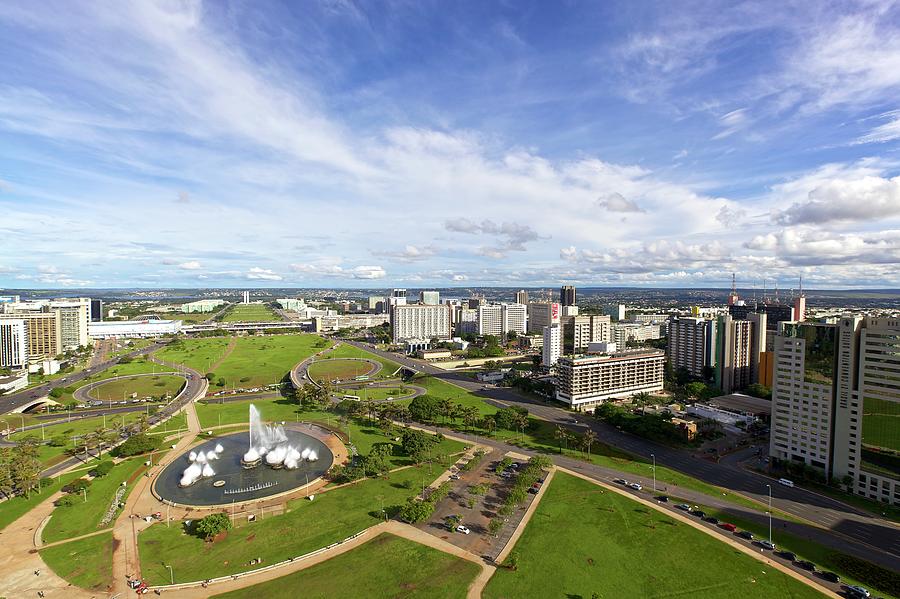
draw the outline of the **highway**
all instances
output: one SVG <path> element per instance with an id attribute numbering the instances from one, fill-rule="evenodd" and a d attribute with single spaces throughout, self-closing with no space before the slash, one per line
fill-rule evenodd
<path id="1" fill-rule="evenodd" d="M 576 413 L 563 408 L 526 397 L 509 388 L 488 388 L 460 373 L 449 372 L 414 359 L 376 349 L 366 343 L 346 342 L 408 367 L 451 382 L 484 398 L 496 406 L 516 405 L 526 408 L 532 415 L 581 433 L 589 426 L 597 434 L 598 440 L 649 460 L 655 455 L 657 464 L 676 470 L 703 481 L 732 491 L 767 504 L 771 488 L 772 507 L 825 528 L 848 544 L 861 544 L 869 548 L 868 554 L 888 553 L 896 560 L 900 555 L 900 526 L 857 509 L 831 498 L 797 486 L 790 488 L 765 475 L 747 470 L 732 462 L 717 463 L 695 457 L 693 453 L 663 445 L 625 433 L 596 420 L 589 414 Z M 900 561 L 895 561 L 895 565 L 900 567 Z"/>

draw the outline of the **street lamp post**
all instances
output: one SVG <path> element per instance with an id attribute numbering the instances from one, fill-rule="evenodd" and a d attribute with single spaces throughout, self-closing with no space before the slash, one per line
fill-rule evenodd
<path id="1" fill-rule="evenodd" d="M 768 519 L 769 531 L 768 538 L 770 544 L 772 541 L 772 502 L 771 485 L 767 484 L 768 494 Z"/>
<path id="2" fill-rule="evenodd" d="M 656 467 L 655 454 L 651 454 L 651 457 L 653 461 L 652 469 L 653 473 L 653 492 L 656 493 Z"/>

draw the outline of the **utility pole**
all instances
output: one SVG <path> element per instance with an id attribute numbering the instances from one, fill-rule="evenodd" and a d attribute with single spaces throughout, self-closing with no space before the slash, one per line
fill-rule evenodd
<path id="1" fill-rule="evenodd" d="M 653 470 L 653 492 L 656 493 L 656 467 L 655 454 L 651 454 L 651 458 L 653 459 L 652 472 Z"/>
<path id="2" fill-rule="evenodd" d="M 770 544 L 772 541 L 772 502 L 771 485 L 767 484 L 768 492 L 768 515 L 769 533 L 768 538 Z"/>

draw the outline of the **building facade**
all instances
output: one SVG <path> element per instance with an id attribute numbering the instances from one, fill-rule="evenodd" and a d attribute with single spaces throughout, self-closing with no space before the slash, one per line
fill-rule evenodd
<path id="1" fill-rule="evenodd" d="M 524 290 L 518 290 L 515 295 L 515 303 L 520 304 L 526 305 L 529 303 L 528 298 L 528 292 Z"/>
<path id="2" fill-rule="evenodd" d="M 440 304 L 440 293 L 437 291 L 424 291 L 424 290 L 420 292 L 420 303 L 427 305 L 436 305 Z"/>
<path id="3" fill-rule="evenodd" d="M 629 322 L 618 322 L 611 324 L 610 340 L 615 342 L 621 348 L 625 348 L 630 340 L 631 341 L 640 343 L 648 340 L 660 338 L 660 325 Z"/>
<path id="4" fill-rule="evenodd" d="M 508 335 L 511 331 L 519 334 L 525 334 L 527 331 L 527 307 L 525 304 L 513 303 L 509 304 L 505 303 L 502 306 L 502 330 L 504 335 Z"/>
<path id="5" fill-rule="evenodd" d="M 476 310 L 477 316 L 477 334 L 482 336 L 485 335 L 491 335 L 499 338 L 503 336 L 502 307 L 500 304 L 480 304 Z"/>
<path id="6" fill-rule="evenodd" d="M 607 342 L 611 340 L 611 321 L 609 315 L 578 315 L 574 316 L 563 317 L 562 321 L 563 331 L 563 353 L 572 354 L 587 351 L 589 344 L 597 342 Z"/>
<path id="7" fill-rule="evenodd" d="M 560 290 L 560 298 L 559 303 L 563 306 L 573 306 L 577 305 L 576 290 L 575 286 L 570 286 L 562 286 Z"/>
<path id="8" fill-rule="evenodd" d="M 560 304 L 553 302 L 530 302 L 527 307 L 527 318 L 528 332 L 542 334 L 545 327 L 560 323 L 561 311 Z"/>
<path id="9" fill-rule="evenodd" d="M 543 332 L 542 359 L 542 365 L 548 369 L 556 365 L 561 356 L 562 346 L 562 334 L 561 325 L 557 323 L 544 327 Z"/>
<path id="10" fill-rule="evenodd" d="M 669 332 L 667 344 L 667 351 L 672 369 L 676 371 L 683 369 L 687 370 L 691 376 L 701 379 L 709 378 L 714 373 L 715 359 L 716 321 L 701 318 L 687 317 L 674 317 L 669 322 Z"/>
<path id="11" fill-rule="evenodd" d="M 716 352 L 715 379 L 718 387 L 727 394 L 739 389 L 744 389 L 752 383 L 751 368 L 753 341 L 753 324 L 746 320 L 734 320 L 729 314 L 719 316 L 716 327 Z"/>
<path id="12" fill-rule="evenodd" d="M 165 335 L 176 334 L 181 330 L 182 320 L 177 320 L 146 319 L 148 320 L 118 321 L 110 321 L 91 323 L 89 327 L 89 334 L 93 339 L 114 337 L 127 338 L 155 337 Z"/>
<path id="13" fill-rule="evenodd" d="M 27 324 L 24 319 L 8 318 L 10 319 L 0 319 L 0 368 L 23 369 L 28 365 L 28 343 Z"/>
<path id="14" fill-rule="evenodd" d="M 450 307 L 445 305 L 430 305 L 405 304 L 393 306 L 391 313 L 391 323 L 393 331 L 393 343 L 400 343 L 409 339 L 449 339 L 451 335 L 450 322 Z"/>
<path id="15" fill-rule="evenodd" d="M 0 314 L 0 322 L 6 319 L 24 320 L 27 334 L 27 360 L 31 363 L 54 359 L 62 352 L 60 314 L 58 310 L 49 312 L 26 312 L 7 314 Z"/>
<path id="16" fill-rule="evenodd" d="M 92 322 L 103 321 L 103 299 L 90 299 L 90 318 Z"/>
<path id="17" fill-rule="evenodd" d="M 592 410 L 608 399 L 619 397 L 626 397 L 642 392 L 654 393 L 663 390 L 665 359 L 665 353 L 659 350 L 635 350 L 608 355 L 569 357 L 560 358 L 557 364 L 557 378 L 556 399 L 579 411 Z"/>

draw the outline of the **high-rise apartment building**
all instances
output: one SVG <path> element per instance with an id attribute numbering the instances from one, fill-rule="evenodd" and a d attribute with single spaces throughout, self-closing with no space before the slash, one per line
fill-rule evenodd
<path id="1" fill-rule="evenodd" d="M 611 398 L 626 397 L 642 392 L 654 393 L 663 390 L 665 359 L 665 353 L 658 349 L 625 351 L 609 355 L 590 355 L 574 357 L 561 357 L 557 363 L 557 376 L 556 399 L 579 411 L 591 410 Z"/>
<path id="2" fill-rule="evenodd" d="M 617 304 L 604 307 L 603 313 L 610 316 L 613 322 L 624 321 L 626 318 L 626 306 L 623 304 Z"/>
<path id="3" fill-rule="evenodd" d="M 502 306 L 499 304 L 480 304 L 477 309 L 477 331 L 478 335 L 491 335 L 497 337 L 503 337 Z"/>
<path id="4" fill-rule="evenodd" d="M 713 374 L 716 361 L 716 321 L 701 318 L 687 317 L 675 317 L 670 320 L 669 325 L 668 346 L 667 350 L 672 370 L 686 369 L 693 377 L 703 379 L 707 378 Z"/>
<path id="5" fill-rule="evenodd" d="M 477 334 L 478 330 L 478 314 L 477 310 L 461 306 L 451 308 L 454 312 L 454 330 L 457 336 L 461 336 L 467 334 Z"/>
<path id="6" fill-rule="evenodd" d="M 55 358 L 63 351 L 60 334 L 61 332 L 60 313 L 57 309 L 50 312 L 29 312 L 0 314 L 0 323 L 7 319 L 16 320 L 24 320 L 27 334 L 27 356 L 29 363 L 34 363 Z"/>
<path id="7" fill-rule="evenodd" d="M 610 317 L 606 315 L 579 315 L 565 317 L 561 319 L 563 330 L 563 353 L 568 355 L 586 351 L 590 343 L 601 342 L 607 342 L 611 340 L 611 324 Z"/>
<path id="8" fill-rule="evenodd" d="M 69 300 L 58 300 L 50 303 L 48 308 L 52 311 L 58 311 L 60 316 L 60 340 L 63 351 L 89 345 L 91 340 L 88 334 L 88 325 L 90 321 L 90 298 L 76 298 Z"/>
<path id="9" fill-rule="evenodd" d="M 560 290 L 560 304 L 563 306 L 573 306 L 577 305 L 576 296 L 576 288 L 573 286 L 562 286 Z"/>
<path id="10" fill-rule="evenodd" d="M 440 304 L 440 293 L 437 291 L 424 291 L 420 291 L 420 303 L 428 305 L 436 305 Z"/>
<path id="11" fill-rule="evenodd" d="M 626 348 L 629 341 L 641 343 L 648 340 L 660 338 L 660 326 L 656 324 L 625 322 L 621 322 L 611 323 L 610 340 L 616 343 L 618 347 L 622 349 Z"/>
<path id="12" fill-rule="evenodd" d="M 27 324 L 25 320 L 20 318 L 5 318 L 0 320 L 0 368 L 20 369 L 27 367 L 28 361 Z"/>
<path id="13" fill-rule="evenodd" d="M 502 326 L 503 334 L 508 335 L 511 331 L 520 334 L 525 334 L 527 330 L 527 305 L 516 303 L 507 304 L 505 302 L 502 306 Z"/>
<path id="14" fill-rule="evenodd" d="M 730 314 L 719 316 L 716 326 L 716 353 L 715 378 L 717 386 L 726 394 L 747 387 L 753 382 L 751 376 L 751 364 L 753 351 L 753 326 L 750 321 L 742 320 L 734 320 Z"/>
<path id="15" fill-rule="evenodd" d="M 526 305 L 529 303 L 528 298 L 528 292 L 524 290 L 518 290 L 515 295 L 515 303 L 520 304 Z"/>
<path id="16" fill-rule="evenodd" d="M 545 327 L 555 324 L 559 324 L 561 313 L 560 304 L 553 302 L 530 302 L 527 307 L 527 318 L 528 332 L 542 334 Z"/>
<path id="17" fill-rule="evenodd" d="M 557 363 L 561 356 L 562 331 L 559 323 L 555 323 L 544 327 L 543 332 L 542 361 L 542 365 L 546 368 L 551 368 Z"/>
<path id="18" fill-rule="evenodd" d="M 447 340 L 450 336 L 450 306 L 444 305 L 426 305 L 416 304 L 404 305 L 393 306 L 391 313 L 391 323 L 393 331 L 393 342 L 398 343 L 411 339 L 422 340 L 429 340 L 435 338 Z"/>

